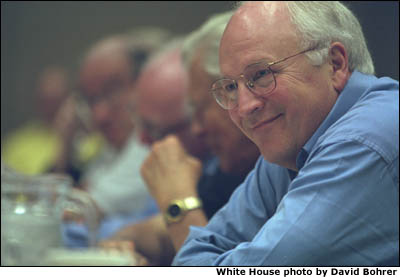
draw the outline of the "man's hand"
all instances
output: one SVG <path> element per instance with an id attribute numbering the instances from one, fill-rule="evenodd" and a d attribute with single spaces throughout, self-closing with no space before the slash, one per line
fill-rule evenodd
<path id="1" fill-rule="evenodd" d="M 165 210 L 171 200 L 184 198 L 190 196 L 197 196 L 197 191 L 196 186 L 201 174 L 202 166 L 200 161 L 196 158 L 187 154 L 179 140 L 176 136 L 170 135 L 164 139 L 153 144 L 151 152 L 143 164 L 141 169 L 141 173 L 152 195 L 156 200 L 161 209 Z"/>
<path id="2" fill-rule="evenodd" d="M 74 95 L 70 95 L 65 99 L 57 113 L 54 118 L 52 124 L 55 131 L 59 137 L 61 144 L 61 148 L 55 162 L 54 167 L 55 172 L 63 172 L 66 170 L 74 152 L 73 143 L 74 136 L 77 130 L 76 102 Z"/>
<path id="3" fill-rule="evenodd" d="M 149 266 L 151 265 L 146 258 L 137 252 L 135 251 L 135 247 L 133 242 L 131 241 L 117 240 L 105 240 L 99 243 L 99 247 L 100 247 L 108 251 L 113 252 L 119 253 L 127 255 L 132 256 L 132 265 L 139 266 Z"/>
<path id="4" fill-rule="evenodd" d="M 174 247 L 165 225 L 162 215 L 158 214 L 147 219 L 124 227 L 122 228 L 105 241 L 100 242 L 100 246 L 105 246 L 104 243 L 122 241 L 134 243 L 134 252 L 139 253 L 146 259 L 150 265 L 159 266 L 168 266 L 170 265 L 175 254 Z"/>
<path id="5" fill-rule="evenodd" d="M 77 124 L 76 105 L 76 101 L 75 96 L 71 94 L 65 99 L 56 115 L 53 120 L 53 126 L 56 131 L 62 139 L 67 140 L 68 144 L 72 138 L 77 128 Z"/>

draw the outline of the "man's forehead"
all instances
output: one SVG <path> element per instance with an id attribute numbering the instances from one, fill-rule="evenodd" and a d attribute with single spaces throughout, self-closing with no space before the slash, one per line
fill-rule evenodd
<path id="1" fill-rule="evenodd" d="M 281 16 L 285 16 L 287 10 L 287 6 L 284 2 L 274 1 L 250 1 L 245 3 L 240 7 L 237 10 L 231 18 L 230 22 L 240 20 L 244 21 L 244 23 L 248 23 L 252 21 L 259 24 L 263 21 L 263 24 L 269 24 L 278 19 L 278 21 L 282 20 Z"/>
<path id="2" fill-rule="evenodd" d="M 94 60 L 89 63 L 85 64 L 81 72 L 80 77 L 81 88 L 88 87 L 86 88 L 90 90 L 95 90 L 100 86 L 109 82 L 124 81 L 130 80 L 131 76 L 131 71 L 128 62 L 121 59 L 117 60 L 107 59 L 101 60 Z"/>
<path id="3" fill-rule="evenodd" d="M 248 16 L 255 18 L 259 16 L 265 17 L 264 19 L 274 18 L 279 16 L 287 10 L 287 4 L 283 1 L 247 1 L 241 6 L 240 6 L 232 17 L 248 15 Z"/>
<path id="4" fill-rule="evenodd" d="M 286 32 L 285 27 L 286 28 L 291 24 L 290 15 L 287 5 L 283 2 L 269 1 L 265 1 L 261 2 L 247 2 L 241 6 L 233 16 L 228 24 L 225 32 L 223 38 L 225 37 L 225 33 L 229 32 L 241 37 L 250 39 L 263 33 L 269 33 L 269 31 L 277 29 Z"/>
<path id="5" fill-rule="evenodd" d="M 273 60 L 284 56 L 286 52 L 291 53 L 292 49 L 296 47 L 297 41 L 295 32 L 289 16 L 288 10 L 285 4 L 276 2 L 270 3 L 259 2 L 255 3 L 250 2 L 243 5 L 232 18 L 225 31 L 221 41 L 221 45 L 219 53 L 220 57 L 220 65 L 223 75 L 228 76 L 225 70 L 226 66 L 231 69 L 235 69 L 235 72 L 228 72 L 232 74 L 235 73 L 239 74 L 249 64 L 257 62 L 262 59 Z M 234 68 L 231 63 L 235 64 Z"/>

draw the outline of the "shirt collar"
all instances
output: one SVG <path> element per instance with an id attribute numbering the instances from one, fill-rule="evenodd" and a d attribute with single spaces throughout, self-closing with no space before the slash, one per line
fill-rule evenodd
<path id="1" fill-rule="evenodd" d="M 323 135 L 328 128 L 332 125 L 341 117 L 353 106 L 366 90 L 369 86 L 372 80 L 377 78 L 371 75 L 366 75 L 361 73 L 355 70 L 350 77 L 345 87 L 339 96 L 331 111 L 316 131 L 312 136 L 302 148 L 299 153 L 296 160 L 296 165 L 299 170 L 303 167 L 307 159 L 310 152 L 321 135 Z"/>

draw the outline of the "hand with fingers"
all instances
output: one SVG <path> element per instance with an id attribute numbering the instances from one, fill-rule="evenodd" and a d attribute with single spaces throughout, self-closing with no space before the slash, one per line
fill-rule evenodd
<path id="1" fill-rule="evenodd" d="M 173 135 L 170 135 L 165 138 L 153 144 L 151 152 L 143 164 L 141 169 L 141 173 L 152 195 L 156 200 L 161 209 L 165 208 L 173 199 L 178 199 L 197 195 L 197 190 L 196 186 L 201 174 L 202 166 L 201 162 L 196 158 L 188 154 L 177 137 Z"/>
<path id="2" fill-rule="evenodd" d="M 136 251 L 134 243 L 132 241 L 124 240 L 104 240 L 99 243 L 98 246 L 107 251 L 118 255 L 122 254 L 125 255 L 130 255 L 132 258 L 132 266 L 149 266 L 151 265 L 147 259 L 142 255 Z"/>

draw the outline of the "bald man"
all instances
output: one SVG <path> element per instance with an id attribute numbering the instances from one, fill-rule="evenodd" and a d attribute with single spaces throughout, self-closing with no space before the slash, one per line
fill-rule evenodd
<path id="1" fill-rule="evenodd" d="M 135 90 L 135 97 L 134 101 L 137 114 L 139 133 L 143 143 L 151 144 L 169 134 L 173 134 L 178 137 L 187 151 L 192 155 L 201 159 L 206 158 L 209 153 L 202 136 L 194 136 L 190 131 L 190 116 L 185 106 L 185 97 L 187 93 L 188 78 L 187 73 L 183 66 L 180 54 L 181 51 L 179 46 L 172 46 L 157 55 L 147 64 L 139 78 Z"/>
<path id="2" fill-rule="evenodd" d="M 174 261 L 173 265 L 250 266 L 365 266 L 399 265 L 399 164 L 398 81 L 388 78 L 375 78 L 373 65 L 358 20 L 343 4 L 334 1 L 310 2 L 291 1 L 283 2 L 245 2 L 233 15 L 224 32 L 219 48 L 220 68 L 224 77 L 212 83 L 210 91 L 219 105 L 228 112 L 232 120 L 258 147 L 262 155 L 245 181 L 233 194 L 226 206 L 217 212 L 206 227 L 193 227 L 188 237 Z"/>
<path id="3" fill-rule="evenodd" d="M 121 35 L 116 35 L 97 42 L 87 53 L 82 63 L 79 76 L 79 85 L 80 91 L 88 103 L 94 124 L 101 132 L 108 142 L 107 147 L 96 161 L 90 165 L 83 179 L 89 193 L 99 208 L 100 215 L 109 218 L 120 216 L 127 218 L 143 218 L 149 211 L 155 211 L 155 206 L 140 175 L 139 169 L 148 152 L 147 147 L 140 143 L 135 134 L 134 125 L 131 112 L 126 105 L 135 84 L 137 75 L 141 68 L 142 64 L 131 58 L 139 53 L 146 59 L 150 52 L 150 48 L 140 47 L 128 47 L 128 37 Z M 139 42 L 141 37 L 135 37 Z"/>
<path id="4" fill-rule="evenodd" d="M 154 146 L 160 141 L 166 139 L 172 134 L 175 145 L 169 149 L 173 155 L 181 154 L 188 158 L 197 166 L 198 174 L 200 175 L 202 169 L 201 160 L 206 160 L 209 156 L 209 151 L 202 137 L 191 133 L 191 119 L 185 105 L 185 100 L 187 89 L 188 76 L 181 59 L 181 41 L 172 41 L 164 48 L 152 56 L 141 72 L 139 76 L 130 101 L 131 107 L 135 114 L 136 129 L 143 143 Z M 178 248 L 183 242 L 187 234 L 187 228 L 172 228 L 172 230 L 165 224 L 163 214 L 160 213 L 146 220 L 132 225 L 121 230 L 113 236 L 112 240 L 118 240 L 122 239 L 134 241 L 136 250 L 145 256 L 152 264 L 161 265 L 170 265 L 175 251 L 174 247 Z M 145 162 L 142 167 L 142 172 L 150 191 L 155 198 L 159 207 L 164 207 L 164 203 L 170 202 L 175 197 L 179 197 L 174 191 L 186 192 L 196 190 L 196 182 L 193 187 L 183 180 L 176 187 L 164 186 L 165 190 L 169 188 L 170 194 L 163 195 L 162 199 L 158 197 L 160 195 L 159 190 L 163 184 L 158 182 L 154 184 L 147 176 L 156 173 L 156 169 L 151 162 Z M 194 219 L 197 224 L 205 225 L 206 220 L 205 215 L 201 214 Z M 199 176 L 193 176 L 192 178 L 197 181 Z M 182 168 L 183 176 L 186 170 Z M 176 170 L 181 171 L 177 166 Z"/>
<path id="5" fill-rule="evenodd" d="M 89 51 L 82 64 L 79 77 L 80 81 L 80 89 L 90 107 L 94 124 L 100 130 L 111 145 L 120 151 L 124 147 L 132 133 L 134 126 L 129 111 L 125 106 L 129 92 L 133 87 L 134 83 L 133 74 L 137 70 L 131 62 L 125 40 L 121 36 L 116 36 L 111 38 L 107 38 L 99 42 Z"/>
<path id="6" fill-rule="evenodd" d="M 192 196 L 195 201 L 201 202 L 198 195 L 196 186 L 202 172 L 202 161 L 207 164 L 206 158 L 210 155 L 209 148 L 203 136 L 198 136 L 191 132 L 191 118 L 184 101 L 187 96 L 188 74 L 183 65 L 181 53 L 181 40 L 170 46 L 152 59 L 145 68 L 139 78 L 136 90 L 136 107 L 142 140 L 152 143 L 152 150 L 150 154 L 142 165 L 141 172 L 151 193 L 163 213 L 171 201 L 185 197 Z M 167 226 L 172 242 L 177 250 L 183 242 L 188 232 L 187 221 L 184 225 Z M 164 160 L 168 163 L 181 178 L 179 182 L 169 183 L 164 183 L 170 174 L 165 175 L 158 171 L 160 167 L 158 162 Z M 205 214 L 201 212 L 193 218 L 190 224 L 203 225 L 207 222 Z M 158 147 L 166 140 L 173 140 L 169 147 Z M 195 175 L 185 167 L 189 164 L 196 168 Z M 159 223 L 165 228 L 163 218 L 159 216 Z M 156 156 L 158 161 L 153 160 Z"/>

